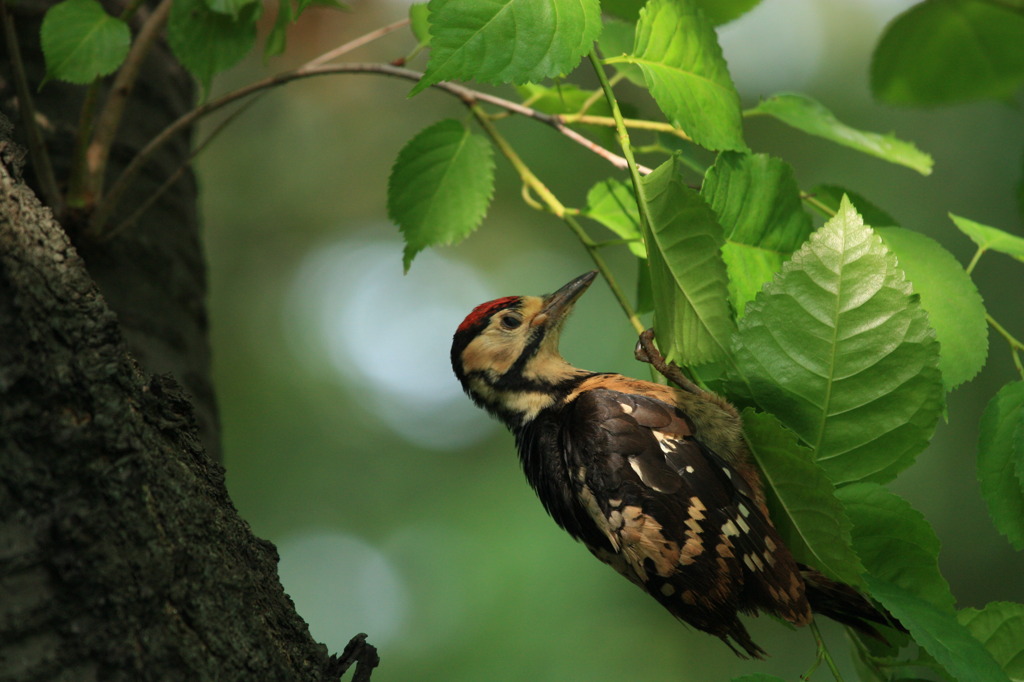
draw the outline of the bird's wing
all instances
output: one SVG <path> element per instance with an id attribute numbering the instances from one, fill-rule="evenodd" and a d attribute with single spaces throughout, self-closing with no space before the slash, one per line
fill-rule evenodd
<path id="1" fill-rule="evenodd" d="M 651 396 L 595 388 L 581 393 L 572 404 L 563 443 L 579 502 L 614 548 L 614 555 L 600 557 L 642 587 L 676 615 L 708 631 L 703 621 L 722 611 L 766 609 L 799 624 L 807 621 L 809 612 L 797 566 L 755 501 L 755 493 L 735 468 L 699 441 L 691 423 L 678 408 Z"/>

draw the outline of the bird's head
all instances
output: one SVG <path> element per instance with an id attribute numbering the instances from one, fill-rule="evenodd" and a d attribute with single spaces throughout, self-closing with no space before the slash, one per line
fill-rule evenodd
<path id="1" fill-rule="evenodd" d="M 592 271 L 576 278 L 552 294 L 543 297 L 515 296 L 500 298 L 477 306 L 458 327 L 453 339 L 451 358 L 454 371 L 465 390 L 476 403 L 506 421 L 510 426 L 524 424 L 558 399 L 561 389 L 575 378 L 586 373 L 569 365 L 559 354 L 558 344 L 562 326 L 577 299 L 585 292 L 598 274 Z"/>

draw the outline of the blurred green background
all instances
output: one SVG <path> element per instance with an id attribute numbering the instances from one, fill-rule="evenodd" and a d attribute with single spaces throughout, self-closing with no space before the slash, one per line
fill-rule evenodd
<path id="1" fill-rule="evenodd" d="M 383 658 L 374 680 L 716 680 L 758 671 L 794 679 L 814 661 L 813 637 L 763 618 L 748 622 L 755 639 L 773 655 L 767 662 L 741 662 L 714 638 L 686 628 L 574 543 L 547 518 L 521 474 L 510 435 L 464 398 L 448 364 L 452 331 L 475 304 L 501 295 L 546 293 L 592 266 L 563 223 L 523 206 L 512 170 L 499 158 L 497 195 L 481 230 L 460 246 L 422 253 L 403 276 L 399 232 L 386 218 L 385 195 L 390 164 L 412 134 L 444 117 L 466 118 L 462 105 L 438 91 L 407 99 L 411 83 L 362 74 L 301 81 L 270 93 L 227 129 L 199 160 L 210 271 L 213 341 L 230 491 L 244 518 L 281 550 L 281 577 L 316 638 L 338 652 L 355 632 L 366 631 Z M 930 111 L 895 110 L 872 103 L 866 82 L 871 50 L 886 22 L 913 3 L 906 0 L 766 0 L 753 12 L 720 30 L 720 42 L 746 106 L 775 91 L 809 92 L 851 125 L 910 138 L 936 158 L 936 172 L 928 178 L 799 134 L 769 119 L 746 122 L 752 149 L 774 153 L 793 163 L 803 188 L 822 182 L 841 184 L 870 198 L 909 228 L 931 234 L 966 263 L 974 247 L 945 217 L 949 211 L 1020 234 L 1016 195 L 1022 167 L 1022 108 L 992 102 Z M 1024 563 L 990 525 L 973 472 L 978 419 L 987 399 L 1013 374 L 1004 343 L 993 335 L 989 368 L 950 397 L 948 422 L 941 424 L 931 447 L 892 485 L 929 518 L 943 543 L 941 563 L 961 606 L 981 606 L 990 600 L 1024 600 Z M 218 93 L 292 66 L 406 14 L 407 2 L 356 0 L 350 13 L 311 10 L 290 34 L 288 54 L 266 63 L 256 57 L 219 79 Z M 648 375 L 631 357 L 635 336 L 605 286 L 599 283 L 580 303 L 562 343 L 565 357 L 581 367 Z M 538 124 L 512 118 L 501 123 L 533 170 L 569 205 L 580 206 L 591 183 L 615 173 L 609 165 Z M 987 255 L 975 277 L 996 318 L 1023 337 L 1021 269 L 1004 256 Z M 413 39 L 403 30 L 346 57 L 355 61 L 389 61 L 410 51 Z M 633 267 L 624 248 L 607 256 L 623 286 L 633 289 Z M 840 627 L 823 628 L 844 671 L 854 678 Z M 620 95 L 649 111 L 639 91 L 624 83 Z"/>

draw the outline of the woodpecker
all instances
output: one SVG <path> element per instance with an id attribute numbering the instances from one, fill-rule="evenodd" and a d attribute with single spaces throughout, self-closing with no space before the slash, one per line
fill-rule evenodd
<path id="1" fill-rule="evenodd" d="M 478 305 L 457 327 L 450 355 L 455 374 L 472 401 L 502 421 L 512 431 L 525 476 L 553 520 L 598 558 L 645 591 L 680 620 L 722 639 L 738 656 L 764 657 L 737 615 L 767 612 L 798 626 L 809 624 L 815 611 L 876 637 L 880 636 L 869 623 L 890 624 L 887 618 L 854 590 L 796 562 L 771 522 L 759 473 L 751 462 L 737 411 L 727 400 L 688 383 L 681 389 L 611 373 L 591 372 L 571 366 L 559 353 L 559 337 L 567 315 L 598 274 L 590 271 L 547 296 L 509 296 Z"/>

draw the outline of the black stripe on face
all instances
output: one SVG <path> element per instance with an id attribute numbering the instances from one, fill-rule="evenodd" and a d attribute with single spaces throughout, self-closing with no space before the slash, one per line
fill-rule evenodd
<path id="1" fill-rule="evenodd" d="M 536 355 L 545 336 L 545 330 L 542 325 L 537 333 L 531 338 L 516 361 L 504 375 L 500 377 L 496 386 L 503 389 L 507 388 L 505 382 L 511 382 L 516 383 L 524 381 L 523 373 L 528 362 Z"/>

